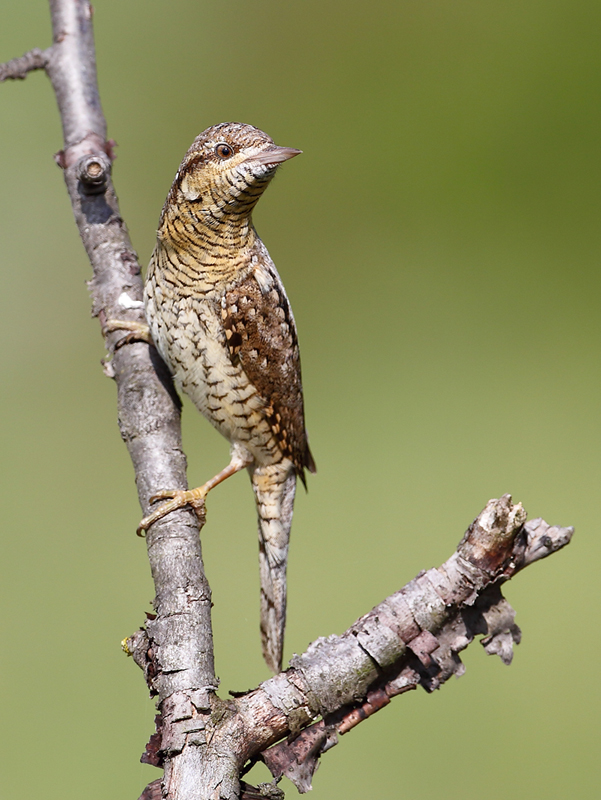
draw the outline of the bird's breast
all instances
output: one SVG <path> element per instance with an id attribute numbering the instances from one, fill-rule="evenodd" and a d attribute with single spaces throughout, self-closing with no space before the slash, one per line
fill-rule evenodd
<path id="1" fill-rule="evenodd" d="M 281 461 L 282 454 L 264 413 L 265 403 L 239 363 L 235 364 L 230 356 L 221 318 L 220 291 L 210 291 L 203 295 L 187 296 L 169 290 L 169 285 L 151 278 L 146 284 L 146 314 L 152 337 L 161 356 L 171 371 L 176 383 L 190 398 L 203 415 L 231 442 L 246 446 L 257 464 L 264 465 Z"/>

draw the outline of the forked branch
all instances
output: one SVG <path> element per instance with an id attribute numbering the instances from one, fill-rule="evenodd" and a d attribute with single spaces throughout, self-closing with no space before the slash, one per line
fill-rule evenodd
<path id="1" fill-rule="evenodd" d="M 540 518 L 528 522 L 522 505 L 513 505 L 508 494 L 497 500 L 491 500 L 469 528 L 454 554 L 440 567 L 423 573 L 354 623 L 344 634 L 316 640 L 303 655 L 293 657 L 289 669 L 260 685 L 258 689 L 228 702 L 211 696 L 211 714 L 205 714 L 193 702 L 181 703 L 170 719 L 158 718 L 157 734 L 151 739 L 144 760 L 162 767 L 165 757 L 194 747 L 203 753 L 199 792 L 194 798 L 237 798 L 239 776 L 247 764 L 262 758 L 276 779 L 286 774 L 302 793 L 311 788 L 311 779 L 321 754 L 337 743 L 339 737 L 385 706 L 395 696 L 420 686 L 429 692 L 441 687 L 452 675 L 462 675 L 464 669 L 458 654 L 480 634 L 486 651 L 509 664 L 520 635 L 513 610 L 501 594 L 501 585 L 527 566 L 563 548 L 570 540 L 574 529 L 551 527 Z M 153 692 L 157 665 L 153 663 L 155 621 L 129 639 L 128 647 L 146 674 L 149 687 Z"/>

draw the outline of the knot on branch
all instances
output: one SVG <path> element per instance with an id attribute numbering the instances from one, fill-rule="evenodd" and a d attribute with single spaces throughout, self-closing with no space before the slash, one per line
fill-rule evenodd
<path id="1" fill-rule="evenodd" d="M 82 157 L 77 163 L 75 168 L 77 177 L 87 194 L 95 194 L 104 192 L 111 173 L 111 159 L 103 152 Z"/>
<path id="2" fill-rule="evenodd" d="M 64 150 L 58 151 L 54 156 L 54 160 L 61 169 L 65 170 L 77 164 L 78 178 L 83 182 L 91 183 L 98 180 L 101 172 L 106 173 L 105 182 L 110 174 L 110 166 L 116 157 L 114 151 L 116 143 L 113 139 L 107 140 L 93 132 L 88 132 L 83 138 L 66 146 Z M 92 156 L 93 160 L 97 161 L 100 167 L 92 167 L 89 176 L 85 171 L 84 161 L 86 156 Z M 108 171 L 105 165 L 108 158 Z M 85 174 L 80 174 L 83 167 Z"/>

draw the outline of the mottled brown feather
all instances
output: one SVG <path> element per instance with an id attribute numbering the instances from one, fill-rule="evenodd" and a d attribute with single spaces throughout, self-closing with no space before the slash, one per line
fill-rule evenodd
<path id="1" fill-rule="evenodd" d="M 284 455 L 291 459 L 300 478 L 305 482 L 304 469 L 315 472 L 315 464 L 309 448 L 305 426 L 299 349 L 295 325 L 287 298 L 278 281 L 274 281 L 273 287 L 264 294 L 254 276 L 250 275 L 235 287 L 226 292 L 222 300 L 222 315 L 230 356 L 234 364 L 240 363 L 250 381 L 265 401 L 265 415 Z"/>

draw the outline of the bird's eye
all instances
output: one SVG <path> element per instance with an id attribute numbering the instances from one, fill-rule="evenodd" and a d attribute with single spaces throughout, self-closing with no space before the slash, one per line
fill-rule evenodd
<path id="1" fill-rule="evenodd" d="M 216 144 L 215 151 L 218 156 L 223 159 L 227 159 L 233 155 L 233 149 L 228 145 L 224 143 Z"/>

